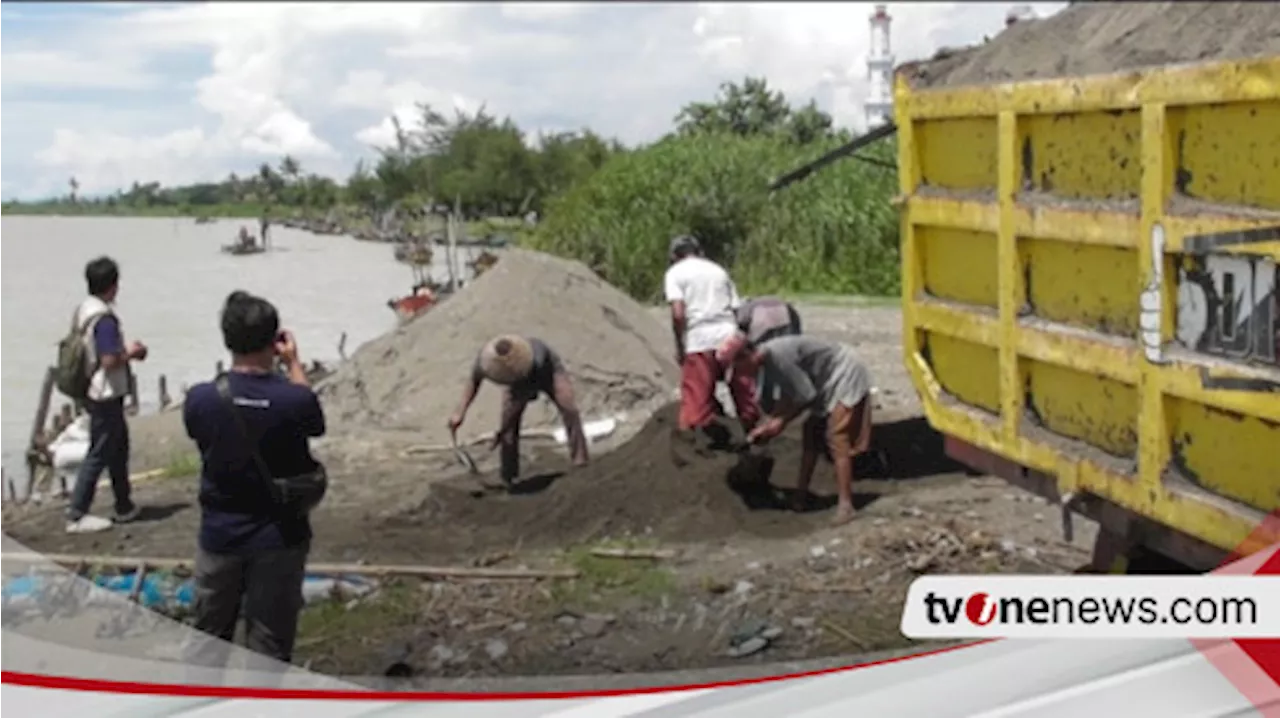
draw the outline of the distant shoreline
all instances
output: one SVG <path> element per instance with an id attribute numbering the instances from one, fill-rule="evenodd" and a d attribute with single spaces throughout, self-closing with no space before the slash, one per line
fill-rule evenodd
<path id="1" fill-rule="evenodd" d="M 7 216 L 78 217 L 162 218 L 257 219 L 264 214 L 265 206 L 253 204 L 182 206 L 129 207 L 88 204 L 82 205 L 33 203 L 29 204 L 13 202 L 0 205 L 0 214 Z"/>

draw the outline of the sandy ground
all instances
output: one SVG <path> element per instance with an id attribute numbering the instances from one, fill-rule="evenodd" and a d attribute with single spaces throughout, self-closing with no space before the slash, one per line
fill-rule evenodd
<path id="1" fill-rule="evenodd" d="M 923 572 L 1067 572 L 1085 563 L 1094 531 L 1077 525 L 1075 544 L 1063 543 L 1057 510 L 992 478 L 971 476 L 941 456 L 941 442 L 919 416 L 919 404 L 902 368 L 898 309 L 839 302 L 799 306 L 808 332 L 852 343 L 872 370 L 877 390 L 877 444 L 888 452 L 859 462 L 858 520 L 842 528 L 828 526 L 834 491 L 829 464 L 820 465 L 814 487 L 819 499 L 814 511 L 799 515 L 780 509 L 779 502 L 794 479 L 798 443 L 792 434 L 772 445 L 771 491 L 731 483 L 742 465 L 737 457 L 695 457 L 675 469 L 680 449 L 670 440 L 669 410 L 624 433 L 631 441 L 607 441 L 595 447 L 596 459 L 588 469 L 569 472 L 562 449 L 530 441 L 526 475 L 513 493 L 484 491 L 446 453 L 405 454 L 421 438 L 405 432 L 334 434 L 316 449 L 333 476 L 333 489 L 315 515 L 314 560 L 372 563 L 576 568 L 578 580 L 491 582 L 392 581 L 364 600 L 311 607 L 304 616 L 296 661 L 326 673 L 380 675 L 388 670 L 435 678 L 634 672 L 724 667 L 749 672 L 768 664 L 899 649 L 913 645 L 898 633 L 901 603 L 911 579 Z M 96 536 L 65 536 L 58 506 L 26 507 L 5 512 L 5 533 L 44 552 L 186 558 L 192 555 L 198 515 L 193 476 L 140 483 L 135 492 L 147 509 L 143 521 Z M 176 413 L 134 420 L 135 471 L 163 467 L 190 450 Z M 672 558 L 650 561 L 593 557 L 592 548 L 619 545 L 672 551 Z M 495 470 L 494 456 L 476 451 L 483 472 Z M 109 502 L 104 484 L 98 506 Z"/>

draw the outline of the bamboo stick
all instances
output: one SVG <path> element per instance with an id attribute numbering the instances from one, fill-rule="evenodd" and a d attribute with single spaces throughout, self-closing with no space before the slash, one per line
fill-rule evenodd
<path id="1" fill-rule="evenodd" d="M 658 560 L 675 558 L 678 554 L 675 550 L 661 549 L 648 550 L 640 549 L 606 548 L 595 548 L 590 550 L 590 555 L 602 558 L 625 559 L 641 559 Z"/>
<path id="2" fill-rule="evenodd" d="M 337 563 L 308 563 L 307 572 L 313 574 L 367 576 L 408 576 L 424 578 L 489 579 L 572 579 L 579 577 L 579 572 L 571 569 L 520 569 L 403 565 L 372 565 Z M 12 553 L 0 553 L 0 561 L 48 562 L 66 565 L 84 564 L 115 568 L 136 568 L 140 563 L 155 569 L 174 570 L 193 568 L 193 560 L 155 557 L 129 557 L 97 555 Z"/>

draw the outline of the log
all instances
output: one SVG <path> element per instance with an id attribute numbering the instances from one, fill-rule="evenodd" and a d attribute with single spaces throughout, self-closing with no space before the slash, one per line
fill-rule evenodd
<path id="1" fill-rule="evenodd" d="M 589 553 L 593 556 L 602 558 L 623 559 L 638 559 L 659 560 L 675 558 L 678 554 L 675 550 L 661 549 L 648 550 L 640 549 L 606 548 L 593 548 Z"/>
<path id="2" fill-rule="evenodd" d="M 579 572 L 571 569 L 549 569 L 545 570 L 405 565 L 374 565 L 331 563 L 308 563 L 307 570 L 308 574 L 367 576 L 399 576 L 447 579 L 533 580 L 544 579 L 573 579 L 579 577 Z M 24 552 L 0 553 L 0 561 L 49 562 L 64 565 L 85 565 L 118 568 L 135 568 L 141 563 L 153 569 L 171 570 L 192 569 L 194 560 L 156 557 L 131 557 L 100 555 L 42 554 Z"/>

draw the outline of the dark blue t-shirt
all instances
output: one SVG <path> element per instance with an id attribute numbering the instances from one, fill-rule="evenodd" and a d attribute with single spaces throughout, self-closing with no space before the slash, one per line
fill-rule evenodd
<path id="1" fill-rule="evenodd" d="M 195 385 L 187 394 L 184 407 L 184 421 L 188 435 L 196 442 L 202 457 L 200 500 L 202 517 L 198 543 L 204 551 L 223 554 L 243 554 L 302 545 L 312 537 L 308 518 L 279 511 L 261 479 L 250 451 L 233 416 L 212 382 Z M 325 431 L 324 413 L 314 392 L 277 374 L 249 374 L 230 372 L 230 386 L 250 437 L 255 440 L 263 460 L 275 477 L 296 476 L 313 470 L 318 466 L 309 449 L 308 438 L 322 436 Z"/>
<path id="2" fill-rule="evenodd" d="M 95 354 L 99 357 L 107 355 L 120 354 L 124 352 L 124 347 L 118 320 L 114 315 L 109 314 L 99 318 L 94 324 L 93 333 Z"/>

